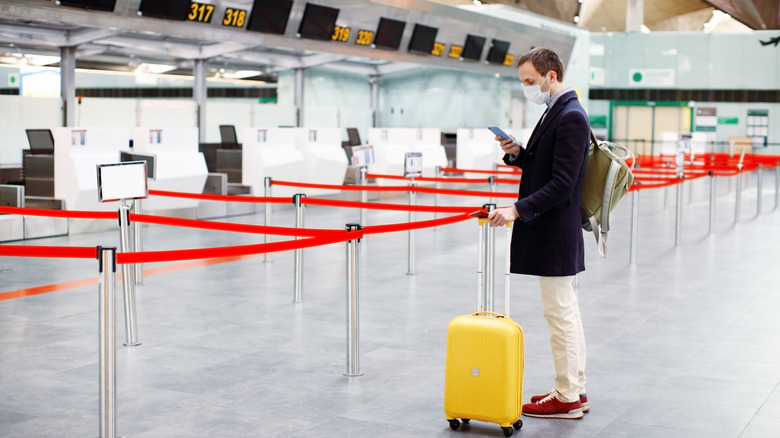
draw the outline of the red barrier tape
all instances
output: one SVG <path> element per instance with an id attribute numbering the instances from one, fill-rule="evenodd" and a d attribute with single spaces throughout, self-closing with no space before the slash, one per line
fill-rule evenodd
<path id="1" fill-rule="evenodd" d="M 445 172 L 454 173 L 483 173 L 488 174 L 511 175 L 517 175 L 521 173 L 520 169 L 514 167 L 503 165 L 499 165 L 500 168 L 516 169 L 515 170 L 503 171 L 497 170 L 475 169 L 446 168 L 442 168 L 441 171 Z"/>
<path id="2" fill-rule="evenodd" d="M 258 234 L 267 234 L 287 236 L 310 237 L 323 237 L 342 232 L 342 230 L 282 227 L 244 224 L 237 224 L 221 222 L 165 217 L 131 213 L 128 218 L 132 221 L 162 225 L 177 226 L 212 230 Z"/>
<path id="3" fill-rule="evenodd" d="M 457 206 L 412 206 L 400 204 L 366 202 L 348 201 L 332 200 L 316 198 L 301 198 L 301 203 L 305 204 L 337 207 L 358 208 L 366 208 L 380 210 L 411 211 L 420 212 L 463 213 L 472 212 L 479 207 Z"/>
<path id="4" fill-rule="evenodd" d="M 364 234 L 375 234 L 391 232 L 406 231 L 416 229 L 426 228 L 455 223 L 474 218 L 467 213 L 463 214 L 452 216 L 446 218 L 429 220 L 395 224 L 381 225 L 365 226 L 362 230 Z"/>
<path id="5" fill-rule="evenodd" d="M 50 246 L 20 245 L 0 245 L 0 256 L 29 257 L 66 258 L 86 258 L 97 259 L 97 251 L 96 247 L 72 247 Z"/>
<path id="6" fill-rule="evenodd" d="M 306 248 L 331 244 L 356 239 L 362 237 L 358 231 L 348 232 L 343 230 L 324 237 L 313 237 L 295 240 L 238 246 L 160 251 L 151 251 L 136 253 L 117 253 L 117 264 L 140 263 L 150 263 L 239 256 L 283 251 Z"/>
<path id="7" fill-rule="evenodd" d="M 267 197 L 247 196 L 203 194 L 156 190 L 149 190 L 150 195 L 170 197 L 220 201 L 257 203 L 287 203 L 291 202 L 291 197 Z"/>
<path id="8" fill-rule="evenodd" d="M 490 178 L 466 178 L 444 177 L 415 177 L 413 181 L 428 182 L 457 183 L 488 183 Z M 397 175 L 369 174 L 366 174 L 367 178 L 380 179 L 407 180 L 411 182 L 411 178 Z"/>
<path id="9" fill-rule="evenodd" d="M 516 197 L 517 195 L 513 193 L 481 191 L 454 190 L 450 189 L 438 189 L 434 188 L 417 186 L 413 187 L 409 186 L 348 186 L 328 185 L 305 183 L 282 181 L 272 181 L 272 185 L 278 185 L 294 187 L 313 188 L 336 189 L 351 190 L 358 191 L 362 190 L 377 191 L 413 191 L 423 193 L 454 195 L 459 196 Z"/>
<path id="10" fill-rule="evenodd" d="M 0 207 L 0 213 L 7 214 L 54 217 L 81 219 L 118 219 L 118 212 L 105 211 L 86 211 L 64 210 L 39 209 L 15 207 Z"/>

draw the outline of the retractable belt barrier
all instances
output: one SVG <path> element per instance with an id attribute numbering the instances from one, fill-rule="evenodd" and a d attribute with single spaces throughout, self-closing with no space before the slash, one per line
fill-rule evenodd
<path id="1" fill-rule="evenodd" d="M 251 225 L 155 216 L 136 212 L 125 215 L 127 220 L 151 224 L 266 235 L 266 243 L 225 247 L 129 252 L 116 253 L 116 248 L 21 245 L 0 245 L 0 256 L 98 259 L 99 263 L 100 413 L 100 436 L 115 436 L 116 366 L 114 308 L 116 265 L 166 262 L 201 259 L 221 259 L 291 250 L 296 251 L 296 265 L 295 302 L 300 302 L 301 291 L 299 254 L 303 248 L 347 242 L 347 354 L 345 375 L 351 377 L 360 376 L 358 335 L 359 263 L 359 241 L 367 235 L 404 231 L 410 231 L 408 274 L 415 274 L 412 231 L 455 223 L 471 219 L 469 213 L 479 208 L 466 206 L 438 206 L 438 195 L 516 198 L 516 193 L 495 192 L 495 184 L 517 184 L 520 180 L 496 178 L 496 176 L 520 176 L 520 171 L 498 171 L 499 165 L 496 170 L 473 170 L 437 167 L 437 173 L 490 173 L 490 178 L 418 177 L 417 182 L 436 182 L 436 188 L 420 187 L 411 182 L 406 186 L 369 186 L 365 184 L 366 177 L 406 180 L 402 177 L 361 173 L 362 186 L 345 186 L 266 180 L 266 190 L 273 185 L 363 191 L 362 202 L 310 198 L 298 193 L 293 199 L 296 206 L 296 228 L 271 226 L 269 222 L 269 203 L 290 203 L 289 197 L 213 195 L 150 190 L 149 195 L 189 198 L 211 201 L 266 203 L 266 225 Z M 638 233 L 638 195 L 641 190 L 677 185 L 677 218 L 674 243 L 679 245 L 683 183 L 710 176 L 710 233 L 714 214 L 715 176 L 737 177 L 735 222 L 739 221 L 742 174 L 749 171 L 757 171 L 758 210 L 761 214 L 762 168 L 775 168 L 775 209 L 780 203 L 780 156 L 738 158 L 710 155 L 706 159 L 692 160 L 689 167 L 670 168 L 670 161 L 663 157 L 637 158 L 632 200 L 630 263 L 635 263 Z M 405 223 L 375 225 L 347 224 L 346 229 L 308 229 L 303 227 L 302 209 L 304 205 L 403 211 L 409 212 L 409 221 Z M 116 212 L 51 210 L 10 207 L 0 207 L 0 214 L 11 214 L 79 219 L 117 219 Z M 364 194 L 368 191 L 404 191 L 410 194 L 409 205 L 366 202 Z M 476 183 L 490 183 L 491 191 L 442 189 L 440 183 Z M 415 205 L 415 193 L 432 193 L 437 195 L 436 206 Z M 415 212 L 452 213 L 449 217 L 418 221 L 413 220 Z M 485 299 L 487 305 L 492 305 L 492 281 L 488 280 L 484 286 L 489 294 Z M 0 301 L 24 296 L 13 291 L 0 294 Z M 287 236 L 293 239 L 268 243 L 267 235 Z M 492 233 L 490 233 L 485 251 L 492 252 Z M 81 282 L 72 282 L 76 288 Z"/>

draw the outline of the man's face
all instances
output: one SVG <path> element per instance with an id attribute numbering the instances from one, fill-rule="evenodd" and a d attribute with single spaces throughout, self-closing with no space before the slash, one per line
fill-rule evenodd
<path id="1" fill-rule="evenodd" d="M 545 80 L 545 76 L 539 73 L 534 66 L 532 62 L 528 61 L 520 65 L 518 69 L 518 76 L 520 80 L 525 86 L 540 85 Z"/>

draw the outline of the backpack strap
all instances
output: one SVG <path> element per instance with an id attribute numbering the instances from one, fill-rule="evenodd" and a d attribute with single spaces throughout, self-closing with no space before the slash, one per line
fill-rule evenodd
<path id="1" fill-rule="evenodd" d="M 607 235 L 610 228 L 609 224 L 610 208 L 613 195 L 615 182 L 620 169 L 620 164 L 615 161 L 611 161 L 608 172 L 603 197 L 601 211 L 601 223 L 593 228 L 594 236 L 595 234 L 599 255 L 605 259 L 607 249 L 606 245 Z M 595 218 L 591 217 L 591 227 L 595 221 Z"/>

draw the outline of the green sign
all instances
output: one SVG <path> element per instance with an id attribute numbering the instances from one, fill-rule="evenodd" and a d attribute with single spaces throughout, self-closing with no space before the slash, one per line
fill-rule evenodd
<path id="1" fill-rule="evenodd" d="M 738 117 L 718 117 L 718 119 L 717 123 L 721 125 L 737 125 L 739 120 Z"/>
<path id="2" fill-rule="evenodd" d="M 607 115 L 590 115 L 589 118 L 591 128 L 595 129 L 599 129 L 599 128 L 603 129 L 607 128 Z"/>

